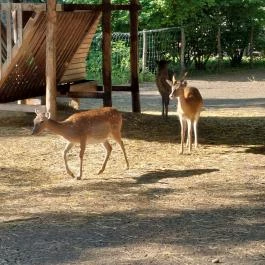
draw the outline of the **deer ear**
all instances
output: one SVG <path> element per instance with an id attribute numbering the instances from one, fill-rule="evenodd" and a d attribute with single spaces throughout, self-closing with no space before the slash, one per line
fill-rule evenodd
<path id="1" fill-rule="evenodd" d="M 173 84 L 177 81 L 174 74 L 172 78 L 172 82 Z"/>
<path id="2" fill-rule="evenodd" d="M 50 112 L 46 112 L 45 115 L 45 116 L 48 120 L 49 118 L 50 120 L 51 114 Z"/>
<path id="3" fill-rule="evenodd" d="M 173 82 L 167 79 L 166 78 L 166 83 L 167 81 L 168 85 L 172 87 L 173 86 Z"/>

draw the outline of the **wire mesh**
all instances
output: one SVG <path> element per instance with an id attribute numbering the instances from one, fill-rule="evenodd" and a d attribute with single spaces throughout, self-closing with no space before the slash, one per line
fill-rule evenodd
<path id="1" fill-rule="evenodd" d="M 139 68 L 139 72 L 143 78 L 148 75 L 156 73 L 156 60 L 165 59 L 169 59 L 175 63 L 179 62 L 180 41 L 180 28 L 164 28 L 166 29 L 152 30 L 146 30 L 138 32 L 138 48 Z M 130 79 L 130 33 L 113 32 L 112 37 L 112 80 L 114 84 L 129 83 Z M 102 81 L 102 33 L 98 33 L 94 37 L 87 59 L 87 67 L 88 79 L 97 80 L 100 84 Z"/>

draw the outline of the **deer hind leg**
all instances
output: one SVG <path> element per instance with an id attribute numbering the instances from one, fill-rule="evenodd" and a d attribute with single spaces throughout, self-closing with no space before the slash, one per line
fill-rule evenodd
<path id="1" fill-rule="evenodd" d="M 112 135 L 114 139 L 120 146 L 124 156 L 127 168 L 125 169 L 129 169 L 129 164 L 127 156 L 125 149 L 124 144 L 121 138 L 121 134 L 120 131 L 118 131 L 112 134 Z"/>
<path id="2" fill-rule="evenodd" d="M 164 103 L 165 101 L 165 116 L 168 117 L 168 112 L 169 100 L 169 96 L 166 97 Z"/>
<path id="3" fill-rule="evenodd" d="M 80 180 L 82 178 L 83 164 L 83 158 L 86 146 L 86 141 L 84 140 L 85 141 L 81 141 L 80 144 L 80 152 L 79 154 L 80 162 L 79 177 L 78 175 L 77 180 Z"/>
<path id="4" fill-rule="evenodd" d="M 180 154 L 183 154 L 184 148 L 185 133 L 186 129 L 186 120 L 181 117 L 180 117 L 181 133 L 181 147 Z"/>
<path id="5" fill-rule="evenodd" d="M 197 127 L 198 121 L 196 120 L 194 120 L 193 126 L 194 134 L 194 138 L 195 148 L 199 147 L 198 146 L 198 142 L 197 131 Z"/>
<path id="6" fill-rule="evenodd" d="M 112 149 L 112 148 L 109 142 L 107 140 L 103 143 L 104 149 L 105 147 L 106 153 L 105 158 L 101 168 L 98 173 L 99 174 L 103 173 L 105 169 L 106 165 L 111 153 Z"/>
<path id="7" fill-rule="evenodd" d="M 192 122 L 191 120 L 187 120 L 188 130 L 188 134 L 187 139 L 188 143 L 189 153 L 191 152 L 192 146 Z"/>
<path id="8" fill-rule="evenodd" d="M 70 169 L 69 169 L 67 161 L 67 154 L 73 146 L 73 143 L 69 142 L 65 147 L 63 154 L 65 165 L 66 170 L 69 175 L 74 178 L 74 175 Z"/>
<path id="9" fill-rule="evenodd" d="M 165 114 L 165 101 L 163 95 L 162 97 L 162 114 L 163 118 Z"/>

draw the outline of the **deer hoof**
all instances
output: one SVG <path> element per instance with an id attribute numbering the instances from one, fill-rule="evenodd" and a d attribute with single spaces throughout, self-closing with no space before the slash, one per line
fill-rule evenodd
<path id="1" fill-rule="evenodd" d="M 100 172 L 96 173 L 99 175 L 103 173 L 104 169 L 102 169 L 98 171 Z"/>
<path id="2" fill-rule="evenodd" d="M 81 180 L 81 176 L 80 176 L 75 179 L 80 180 Z"/>
<path id="3" fill-rule="evenodd" d="M 73 178 L 75 178 L 74 174 L 70 171 L 67 171 L 68 174 Z"/>

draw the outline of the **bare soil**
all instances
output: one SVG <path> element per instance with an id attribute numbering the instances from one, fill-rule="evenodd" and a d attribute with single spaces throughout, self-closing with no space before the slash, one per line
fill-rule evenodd
<path id="1" fill-rule="evenodd" d="M 117 144 L 113 143 L 113 151 L 105 172 L 101 175 L 96 174 L 102 163 L 104 154 L 100 145 L 87 146 L 84 167 L 84 178 L 79 181 L 71 178 L 65 172 L 62 154 L 65 142 L 58 136 L 47 132 L 38 137 L 30 136 L 34 115 L 12 112 L 0 112 L 0 264 L 30 264 L 35 265 L 44 264 L 135 265 L 208 264 L 219 263 L 233 265 L 265 265 L 265 72 L 249 71 L 220 76 L 193 77 L 188 81 L 199 88 L 205 100 L 205 107 L 199 125 L 199 147 L 190 154 L 179 155 L 179 123 L 174 111 L 175 103 L 171 102 L 169 119 L 165 120 L 160 116 L 161 108 L 160 97 L 153 83 L 141 85 L 142 114 L 132 114 L 129 94 L 121 93 L 113 95 L 113 105 L 122 111 L 124 116 L 123 136 L 131 168 L 125 171 L 126 166 L 122 153 Z M 78 172 L 78 146 L 69 155 L 69 163 L 74 172 Z M 92 108 L 103 102 L 88 100 L 82 102 L 81 108 Z M 60 111 L 60 118 L 69 115 Z"/>

